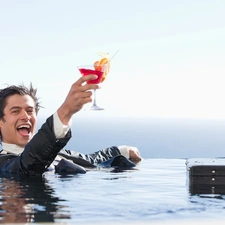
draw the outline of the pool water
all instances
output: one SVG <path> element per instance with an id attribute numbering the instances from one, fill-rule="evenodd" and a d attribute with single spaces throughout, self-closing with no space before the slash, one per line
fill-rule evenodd
<path id="1" fill-rule="evenodd" d="M 89 171 L 85 174 L 71 175 L 61 175 L 50 172 L 45 173 L 44 178 L 29 178 L 2 174 L 0 178 L 0 223 L 46 222 L 69 223 L 73 224 L 79 222 L 94 223 L 109 222 L 107 223 L 123 222 L 128 224 L 132 221 L 148 222 L 189 218 L 202 219 L 220 219 L 224 217 L 223 212 L 225 208 L 225 196 L 220 194 L 192 194 L 187 184 L 188 177 L 186 170 L 185 159 L 145 159 L 138 164 L 136 169 L 124 171 L 115 171 L 103 169 L 93 170 Z"/>

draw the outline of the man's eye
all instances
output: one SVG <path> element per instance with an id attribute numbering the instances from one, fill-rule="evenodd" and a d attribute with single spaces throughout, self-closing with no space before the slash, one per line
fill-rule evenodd
<path id="1" fill-rule="evenodd" d="M 34 115 L 35 113 L 35 111 L 33 110 L 28 110 L 27 113 L 29 115 Z"/>
<path id="2" fill-rule="evenodd" d="M 13 110 L 12 113 L 15 114 L 19 113 L 19 110 Z"/>

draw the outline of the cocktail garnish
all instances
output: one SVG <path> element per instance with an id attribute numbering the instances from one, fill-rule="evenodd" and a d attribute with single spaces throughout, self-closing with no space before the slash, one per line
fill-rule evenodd
<path id="1" fill-rule="evenodd" d="M 108 73 L 110 69 L 110 63 L 109 54 L 107 53 L 100 53 L 98 54 L 102 57 L 100 61 L 96 61 L 94 64 L 95 70 L 96 70 L 100 71 L 104 69 L 104 71 L 101 82 L 103 82 L 105 80 L 106 76 Z"/>
<path id="2" fill-rule="evenodd" d="M 102 57 L 100 61 L 96 61 L 94 64 L 94 66 L 95 70 L 100 71 L 104 69 L 104 71 L 101 82 L 103 82 L 105 79 L 110 70 L 110 63 L 111 61 L 115 56 L 118 52 L 120 50 L 116 50 L 118 51 L 113 55 L 111 59 L 110 60 L 109 53 L 97 53 Z"/>

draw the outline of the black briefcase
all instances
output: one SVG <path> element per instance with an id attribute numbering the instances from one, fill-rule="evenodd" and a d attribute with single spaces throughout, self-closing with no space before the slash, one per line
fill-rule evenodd
<path id="1" fill-rule="evenodd" d="M 203 158 L 199 159 L 189 159 L 186 161 L 187 173 L 187 182 L 189 187 L 189 191 L 191 195 L 198 194 L 225 194 L 225 159 L 223 158 L 209 159 L 211 158 Z"/>

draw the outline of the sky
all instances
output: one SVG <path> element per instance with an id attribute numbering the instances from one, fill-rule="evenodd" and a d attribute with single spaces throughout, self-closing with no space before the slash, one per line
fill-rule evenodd
<path id="1" fill-rule="evenodd" d="M 116 0 L 112 1 L 98 0 L 64 0 L 0 0 L 0 88 L 4 88 L 6 84 L 18 84 L 23 83 L 27 85 L 31 82 L 38 90 L 38 96 L 44 108 L 39 112 L 43 116 L 53 114 L 64 100 L 71 86 L 80 76 L 77 66 L 84 64 L 90 64 L 99 59 L 99 52 L 107 52 L 111 56 L 119 50 L 118 54 L 111 60 L 111 69 L 100 90 L 97 91 L 97 103 L 106 110 L 99 112 L 92 112 L 81 110 L 77 115 L 82 116 L 90 116 L 97 115 L 103 117 L 110 116 L 176 118 L 214 118 L 225 119 L 225 90 L 224 86 L 225 64 L 225 0 L 141 0 L 137 1 L 127 0 Z M 85 108 L 91 107 L 88 104 Z"/>

